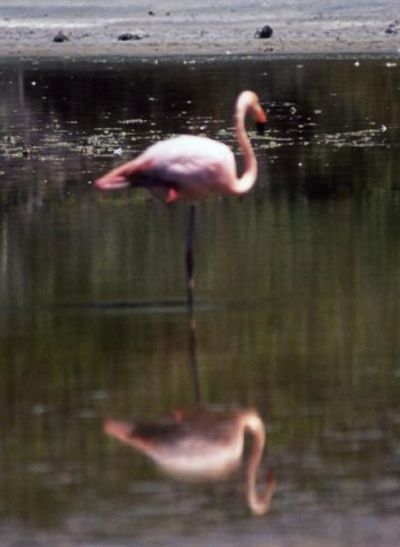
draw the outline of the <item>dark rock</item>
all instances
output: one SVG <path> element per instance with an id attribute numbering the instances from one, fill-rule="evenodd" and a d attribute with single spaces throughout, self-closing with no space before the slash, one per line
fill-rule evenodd
<path id="1" fill-rule="evenodd" d="M 53 42 L 57 43 L 61 43 L 69 40 L 68 36 L 67 36 L 61 31 L 59 31 L 53 38 Z"/>
<path id="2" fill-rule="evenodd" d="M 385 31 L 386 34 L 396 34 L 399 32 L 400 26 L 400 22 L 397 20 L 395 20 L 395 21 L 389 24 Z"/>
<path id="3" fill-rule="evenodd" d="M 155 16 L 155 14 L 151 9 L 148 13 L 148 15 L 153 16 Z"/>
<path id="4" fill-rule="evenodd" d="M 139 40 L 142 38 L 137 34 L 125 33 L 123 33 L 118 36 L 118 40 L 120 41 Z"/>
<path id="5" fill-rule="evenodd" d="M 271 37 L 273 34 L 273 30 L 271 26 L 267 25 L 266 25 L 261 28 L 261 29 L 256 31 L 255 36 L 255 37 L 263 39 L 267 39 Z"/>

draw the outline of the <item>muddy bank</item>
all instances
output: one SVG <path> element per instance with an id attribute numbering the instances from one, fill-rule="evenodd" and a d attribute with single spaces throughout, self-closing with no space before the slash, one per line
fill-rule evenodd
<path id="1" fill-rule="evenodd" d="M 204 1 L 200 3 L 192 1 L 167 0 L 162 2 L 131 2 L 124 0 L 109 2 L 102 0 L 70 0 L 68 4 L 60 0 L 16 0 L 0 7 L 0 56 L 74 56 L 111 55 L 142 56 L 216 54 L 255 54 L 386 53 L 392 56 L 400 56 L 400 10 L 397 1 L 354 0 L 345 5 L 335 0 L 326 0 L 321 7 L 319 0 L 294 0 L 246 2 L 235 0 Z M 273 30 L 269 38 L 256 37 L 265 24 Z"/>

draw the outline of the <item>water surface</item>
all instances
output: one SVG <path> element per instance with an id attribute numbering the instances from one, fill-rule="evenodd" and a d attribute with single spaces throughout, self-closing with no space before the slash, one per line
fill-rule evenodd
<path id="1" fill-rule="evenodd" d="M 399 344 L 400 207 L 400 70 L 395 60 L 365 59 L 297 59 L 267 61 L 262 59 L 105 62 L 26 61 L 0 64 L 0 399 L 1 433 L 0 470 L 0 537 L 3 544 L 62 545 L 371 545 L 395 545 L 399 538 L 400 390 Z M 97 176 L 161 138 L 180 133 L 204 133 L 236 148 L 231 109 L 240 89 L 255 89 L 268 112 L 269 130 L 263 138 L 251 133 L 259 164 L 259 178 L 256 189 L 243 199 L 217 197 L 199 205 L 196 239 L 196 356 L 190 354 L 190 336 L 185 305 L 184 249 L 187 209 L 184 204 L 164 206 L 140 191 L 101 195 L 92 185 Z M 145 458 L 102 434 L 102 421 L 107 417 L 147 419 L 196 402 L 196 380 L 204 406 L 257 408 L 267 427 L 267 451 L 262 462 L 262 474 L 271 469 L 279 483 L 268 516 L 252 517 L 242 497 L 240 475 L 220 484 L 184 484 L 162 477 Z"/>

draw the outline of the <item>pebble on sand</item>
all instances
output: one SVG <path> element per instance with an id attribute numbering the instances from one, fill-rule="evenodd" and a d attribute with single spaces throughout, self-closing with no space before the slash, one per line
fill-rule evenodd
<path id="1" fill-rule="evenodd" d="M 69 40 L 68 36 L 67 36 L 61 31 L 59 31 L 53 38 L 53 42 L 57 43 L 61 43 Z"/>
<path id="2" fill-rule="evenodd" d="M 273 30 L 271 26 L 270 25 L 266 25 L 261 28 L 261 29 L 256 31 L 255 36 L 255 37 L 263 39 L 267 39 L 271 37 L 273 34 Z"/>
<path id="3" fill-rule="evenodd" d="M 137 34 L 133 34 L 126 32 L 128 33 L 123 33 L 118 36 L 118 40 L 120 41 L 139 40 L 142 38 Z"/>
<path id="4" fill-rule="evenodd" d="M 395 21 L 389 24 L 385 31 L 386 34 L 396 34 L 399 32 L 400 28 L 400 22 L 399 20 L 395 20 Z"/>

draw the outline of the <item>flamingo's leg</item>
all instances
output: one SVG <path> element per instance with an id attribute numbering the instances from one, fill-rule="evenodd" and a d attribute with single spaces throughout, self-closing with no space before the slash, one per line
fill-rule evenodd
<path id="1" fill-rule="evenodd" d="M 189 217 L 187 237 L 186 256 L 187 287 L 188 295 L 188 301 L 189 311 L 193 311 L 193 302 L 194 280 L 194 261 L 193 246 L 194 242 L 195 220 L 196 206 L 191 203 L 189 211 Z"/>

